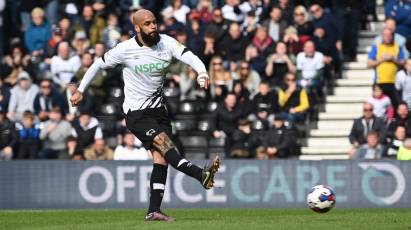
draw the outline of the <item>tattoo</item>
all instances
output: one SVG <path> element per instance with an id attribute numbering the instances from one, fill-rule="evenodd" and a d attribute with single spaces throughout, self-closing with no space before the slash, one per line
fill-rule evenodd
<path id="1" fill-rule="evenodd" d="M 166 133 L 162 132 L 155 137 L 154 140 L 153 144 L 156 149 L 164 156 L 167 151 L 173 148 L 175 148 L 175 144 L 172 141 L 167 135 Z"/>

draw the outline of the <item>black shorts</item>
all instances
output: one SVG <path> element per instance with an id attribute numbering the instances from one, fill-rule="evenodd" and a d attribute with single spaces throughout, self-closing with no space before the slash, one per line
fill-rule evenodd
<path id="1" fill-rule="evenodd" d="M 130 111 L 126 114 L 126 125 L 129 130 L 142 142 L 144 147 L 149 150 L 153 147 L 153 140 L 155 136 L 164 131 L 171 139 L 172 137 L 172 131 L 171 122 L 168 115 L 168 111 L 163 107 L 158 108 L 150 108 L 142 110 Z"/>

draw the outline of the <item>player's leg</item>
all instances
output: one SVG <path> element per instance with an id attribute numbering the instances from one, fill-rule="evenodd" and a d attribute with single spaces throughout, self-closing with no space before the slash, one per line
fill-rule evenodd
<path id="1" fill-rule="evenodd" d="M 167 178 L 167 173 L 168 165 L 166 161 L 162 155 L 156 150 L 152 149 L 151 152 L 153 156 L 153 168 L 150 180 L 150 199 L 149 208 L 147 214 L 145 218 L 146 221 L 174 221 L 175 219 L 163 213 L 160 209 L 165 190 L 165 186 Z"/>
<path id="2" fill-rule="evenodd" d="M 167 162 L 171 165 L 176 169 L 198 180 L 202 184 L 204 188 L 209 189 L 213 187 L 214 183 L 214 175 L 218 170 L 220 163 L 218 156 L 214 159 L 210 166 L 207 166 L 202 169 L 181 156 L 173 142 L 165 132 L 161 132 L 153 138 L 153 145 L 161 154 Z"/>

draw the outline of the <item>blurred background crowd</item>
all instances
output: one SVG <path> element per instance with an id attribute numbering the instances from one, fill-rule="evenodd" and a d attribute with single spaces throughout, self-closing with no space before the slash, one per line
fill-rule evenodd
<path id="1" fill-rule="evenodd" d="M 40 1 L 0 0 L 0 159 L 146 160 L 152 156 L 125 127 L 121 106 L 123 99 L 121 66 L 108 70 L 101 70 L 87 89 L 85 99 L 78 108 L 71 107 L 68 101 L 74 89 L 94 60 L 119 43 L 134 36 L 135 32 L 130 20 L 130 14 L 141 8 L 149 9 L 157 16 L 159 32 L 170 35 L 186 46 L 206 64 L 211 80 L 211 88 L 205 92 L 196 86 L 196 72 L 177 60 L 171 64 L 164 82 L 163 92 L 167 99 L 167 106 L 173 122 L 174 139 L 184 154 L 191 159 L 203 159 L 217 153 L 229 158 L 251 158 L 264 159 L 285 158 L 298 155 L 301 143 L 311 122 L 315 122 L 327 95 L 332 94 L 336 79 L 341 78 L 343 62 L 356 61 L 359 30 L 369 27 L 368 20 L 377 20 L 375 0 L 320 1 L 304 0 L 154 0 L 46 0 Z M 407 39 L 411 37 L 411 1 L 386 0 L 385 4 L 387 17 L 386 27 L 377 38 L 369 56 L 369 66 L 377 70 L 373 96 L 364 106 L 364 116 L 356 121 L 361 128 L 354 127 L 349 137 L 354 149 L 349 153 L 354 157 L 371 156 L 368 150 L 360 150 L 373 135 L 388 147 L 397 140 L 402 127 L 407 132 L 408 109 L 411 104 L 411 83 L 407 83 L 411 70 L 411 61 L 406 61 L 407 68 L 398 73 L 408 57 Z"/>

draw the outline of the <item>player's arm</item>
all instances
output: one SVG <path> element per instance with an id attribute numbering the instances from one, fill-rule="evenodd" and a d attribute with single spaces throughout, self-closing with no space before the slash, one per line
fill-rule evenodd
<path id="1" fill-rule="evenodd" d="M 78 88 L 73 94 L 70 99 L 72 106 L 78 106 L 82 100 L 83 98 L 83 94 L 87 87 L 97 74 L 100 69 L 103 69 L 110 68 L 122 63 L 123 59 L 122 61 L 121 48 L 117 46 L 115 47 L 104 54 L 103 57 L 99 58 L 96 60 L 94 62 L 89 68 L 86 72 Z"/>
<path id="2" fill-rule="evenodd" d="M 208 89 L 209 79 L 209 77 L 205 66 L 203 62 L 187 48 L 183 45 L 178 42 L 174 39 L 170 37 L 170 43 L 169 45 L 172 53 L 174 57 L 190 66 L 196 71 L 198 75 L 197 77 L 197 81 L 201 88 Z"/>

